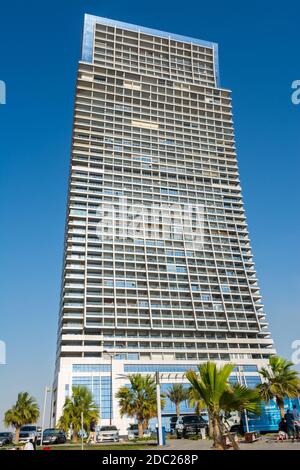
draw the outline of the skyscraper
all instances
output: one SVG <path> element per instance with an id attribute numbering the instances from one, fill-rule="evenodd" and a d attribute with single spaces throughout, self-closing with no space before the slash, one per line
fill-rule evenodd
<path id="1" fill-rule="evenodd" d="M 127 373 L 161 371 L 163 386 L 183 379 L 183 371 L 207 360 L 233 362 L 238 366 L 231 380 L 242 380 L 251 387 L 259 381 L 257 369 L 274 351 L 262 303 L 250 245 L 239 179 L 234 138 L 230 90 L 220 88 L 217 44 L 102 18 L 85 15 L 81 59 L 78 67 L 67 213 L 54 394 L 55 419 L 60 416 L 65 398 L 70 395 L 73 385 L 82 384 L 91 389 L 105 424 L 110 419 L 124 431 L 128 422 L 120 419 L 114 392 L 127 381 Z M 168 403 L 164 414 L 172 414 L 172 406 Z"/>

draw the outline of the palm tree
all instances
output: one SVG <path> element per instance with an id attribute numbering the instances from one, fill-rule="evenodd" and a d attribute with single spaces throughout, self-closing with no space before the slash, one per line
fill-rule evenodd
<path id="1" fill-rule="evenodd" d="M 262 399 L 267 402 L 274 398 L 280 411 L 281 418 L 284 418 L 284 398 L 297 398 L 300 394 L 300 380 L 297 372 L 290 368 L 295 364 L 278 356 L 269 356 L 269 363 L 268 367 L 263 367 L 259 372 L 263 379 L 263 382 L 257 386 L 259 392 Z"/>
<path id="2" fill-rule="evenodd" d="M 4 418 L 4 422 L 5 426 L 12 426 L 16 429 L 15 438 L 17 444 L 19 440 L 20 429 L 23 425 L 36 423 L 38 419 L 40 414 L 39 407 L 34 397 L 30 396 L 30 394 L 26 392 L 19 392 L 16 403 L 10 409 L 5 412 Z"/>
<path id="3" fill-rule="evenodd" d="M 209 436 L 212 440 L 213 436 L 212 421 L 209 416 L 209 413 L 203 400 L 200 396 L 198 391 L 194 388 L 191 386 L 188 391 L 189 391 L 188 403 L 190 408 L 194 408 L 196 414 L 200 416 L 201 410 L 206 409 L 208 416 Z"/>
<path id="4" fill-rule="evenodd" d="M 146 423 L 152 418 L 157 415 L 156 388 L 156 384 L 154 379 L 149 375 L 133 374 L 128 376 L 130 387 L 126 386 L 121 387 L 117 392 L 116 397 L 119 401 L 120 413 L 122 417 L 126 415 L 130 417 L 136 417 L 138 424 L 138 434 L 139 438 L 143 437 L 143 429 Z M 161 406 L 164 407 L 165 401 L 162 394 L 161 401 Z"/>
<path id="5" fill-rule="evenodd" d="M 196 389 L 191 386 L 188 390 L 188 403 L 190 408 L 194 408 L 196 414 L 199 415 L 200 415 L 201 411 L 202 410 L 206 408 L 206 406 L 204 402 L 200 396 Z"/>
<path id="6" fill-rule="evenodd" d="M 222 416 L 226 412 L 247 410 L 259 414 L 260 412 L 260 399 L 257 390 L 252 390 L 238 384 L 232 385 L 227 381 L 234 368 L 234 364 L 227 364 L 222 367 L 218 368 L 214 362 L 208 362 L 198 366 L 198 373 L 192 370 L 187 372 L 186 376 L 196 394 L 205 404 L 212 424 L 214 447 L 218 449 L 226 449 L 222 436 L 225 431 Z M 236 443 L 232 440 L 233 448 L 238 448 Z"/>
<path id="7" fill-rule="evenodd" d="M 72 388 L 72 396 L 66 398 L 62 415 L 58 422 L 58 428 L 67 432 L 71 427 L 73 432 L 73 441 L 75 444 L 78 440 L 78 434 L 82 426 L 82 420 L 84 429 L 88 429 L 92 421 L 98 422 L 99 416 L 99 410 L 93 400 L 92 393 L 84 386 L 79 385 Z"/>
<path id="8" fill-rule="evenodd" d="M 166 395 L 173 404 L 174 402 L 176 409 L 176 414 L 178 418 L 180 415 L 180 405 L 182 401 L 188 400 L 189 396 L 189 390 L 181 384 L 173 384 L 167 391 Z"/>

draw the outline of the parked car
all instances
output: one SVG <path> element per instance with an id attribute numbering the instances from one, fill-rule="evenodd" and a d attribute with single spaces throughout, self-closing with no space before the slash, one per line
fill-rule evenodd
<path id="1" fill-rule="evenodd" d="M 175 430 L 177 419 L 178 419 L 177 416 L 171 416 L 170 421 L 170 432 L 171 434 L 175 434 Z"/>
<path id="2" fill-rule="evenodd" d="M 99 431 L 97 435 L 97 441 L 101 442 L 106 441 L 111 441 L 118 442 L 119 440 L 119 432 L 116 426 L 112 426 L 108 425 L 106 426 L 101 426 Z"/>
<path id="3" fill-rule="evenodd" d="M 66 436 L 64 432 L 56 429 L 54 428 L 47 428 L 43 433 L 43 444 L 61 444 L 66 442 Z"/>
<path id="4" fill-rule="evenodd" d="M 41 427 L 33 425 L 26 425 L 21 427 L 20 431 L 19 440 L 21 442 L 27 442 L 31 440 L 33 440 L 36 442 L 41 440 Z"/>
<path id="5" fill-rule="evenodd" d="M 127 429 L 128 433 L 128 440 L 133 440 L 138 438 L 138 425 L 136 424 L 130 424 L 129 428 Z M 145 429 L 143 432 L 143 438 L 150 438 L 152 434 L 150 430 L 149 429 Z"/>
<path id="6" fill-rule="evenodd" d="M 178 417 L 175 428 L 176 430 L 176 435 L 178 439 L 200 434 L 200 429 L 205 429 L 206 434 L 208 430 L 208 424 L 206 420 L 202 417 L 197 415 L 188 415 L 186 416 Z"/>
<path id="7" fill-rule="evenodd" d="M 209 422 L 209 418 L 208 413 L 207 411 L 200 411 L 200 415 L 207 423 Z"/>
<path id="8" fill-rule="evenodd" d="M 5 446 L 3 445 L 8 445 L 8 444 L 12 443 L 13 439 L 13 433 L 9 432 L 0 432 L 0 447 Z"/>
<path id="9" fill-rule="evenodd" d="M 78 434 L 78 438 L 82 439 L 81 438 L 85 439 L 88 438 L 88 434 L 86 430 L 82 429 L 83 430 L 79 430 Z M 73 434 L 73 432 L 72 431 L 70 437 L 72 440 Z"/>

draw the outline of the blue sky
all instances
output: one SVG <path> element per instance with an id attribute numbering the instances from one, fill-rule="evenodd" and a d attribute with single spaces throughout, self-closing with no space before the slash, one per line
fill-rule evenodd
<path id="1" fill-rule="evenodd" d="M 18 391 L 26 390 L 35 395 L 41 404 L 44 385 L 51 383 L 53 377 L 63 244 L 63 239 L 75 78 L 80 49 L 84 12 L 212 41 L 219 42 L 221 86 L 233 90 L 233 104 L 240 173 L 254 254 L 264 301 L 278 353 L 290 358 L 292 340 L 300 339 L 298 290 L 299 286 L 299 141 L 300 107 L 291 103 L 291 82 L 300 78 L 299 45 L 299 24 L 300 4 L 296 2 L 241 1 L 159 0 L 144 1 L 90 0 L 13 1 L 2 2 L 0 25 L 1 79 L 7 83 L 7 105 L 0 106 L 1 204 L 2 223 L 1 238 L 1 299 L 0 338 L 7 343 L 7 365 L 0 367 L 0 421 L 4 411 L 14 402 Z"/>

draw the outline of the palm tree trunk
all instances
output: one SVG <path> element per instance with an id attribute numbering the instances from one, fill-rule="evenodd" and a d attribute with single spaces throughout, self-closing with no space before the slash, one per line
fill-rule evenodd
<path id="1" fill-rule="evenodd" d="M 179 419 L 180 416 L 180 402 L 177 402 L 176 405 L 176 414 Z"/>
<path id="2" fill-rule="evenodd" d="M 235 440 L 234 436 L 230 433 L 230 429 L 227 429 L 222 421 L 219 416 L 218 421 L 221 434 L 221 439 L 223 448 L 225 450 L 227 449 L 226 442 L 225 442 L 223 437 L 222 436 L 227 435 L 228 438 L 234 450 L 239 450 L 239 447 L 236 441 Z"/>
<path id="3" fill-rule="evenodd" d="M 143 430 L 144 430 L 148 429 L 149 424 L 149 420 L 146 418 L 145 417 L 143 424 Z"/>
<path id="4" fill-rule="evenodd" d="M 77 444 L 78 440 L 78 435 L 77 431 L 74 431 L 73 434 L 73 440 L 72 438 L 73 442 L 73 443 Z"/>
<path id="5" fill-rule="evenodd" d="M 18 443 L 19 443 L 20 428 L 21 427 L 17 427 L 16 429 L 15 436 L 15 442 Z"/>
<path id="6" fill-rule="evenodd" d="M 281 398 L 277 397 L 276 396 L 276 401 L 277 405 L 279 408 L 281 418 L 284 419 L 285 412 L 284 409 L 284 402 Z"/>
<path id="7" fill-rule="evenodd" d="M 225 450 L 225 448 L 223 444 L 221 431 L 220 427 L 219 418 L 217 415 L 212 415 L 212 421 L 213 437 L 214 445 L 215 449 L 220 450 Z"/>
<path id="8" fill-rule="evenodd" d="M 239 448 L 238 444 L 235 439 L 235 437 L 230 433 L 230 429 L 226 434 L 227 434 L 228 438 L 229 439 L 234 450 L 239 450 Z"/>
<path id="9" fill-rule="evenodd" d="M 209 423 L 208 421 L 209 427 L 209 438 L 212 439 L 213 439 L 213 428 L 212 417 L 210 413 L 208 411 L 208 415 Z"/>
<path id="10" fill-rule="evenodd" d="M 144 421 L 140 420 L 138 422 L 138 436 L 139 438 L 143 438 L 143 422 Z"/>

